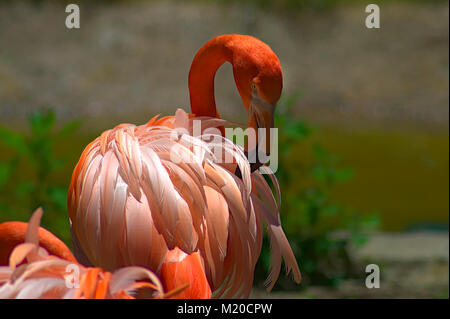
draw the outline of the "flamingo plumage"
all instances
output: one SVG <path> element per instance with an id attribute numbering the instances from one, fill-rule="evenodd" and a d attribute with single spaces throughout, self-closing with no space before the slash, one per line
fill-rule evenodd
<path id="1" fill-rule="evenodd" d="M 160 279 L 151 271 L 145 268 L 133 266 L 121 268 L 112 273 L 97 267 L 86 267 L 79 263 L 65 244 L 50 232 L 39 226 L 44 211 L 40 208 L 33 213 L 29 223 L 17 222 L 7 222 L 0 224 L 0 256 L 8 261 L 0 264 L 0 299 L 9 298 L 26 299 L 40 299 L 44 298 L 59 299 L 71 298 L 76 299 L 103 299 L 166 298 L 201 299 L 210 298 L 211 292 L 206 277 L 202 276 L 203 268 L 198 254 L 187 255 L 180 250 L 175 250 L 168 254 L 163 264 Z M 79 286 L 67 285 L 68 280 Z"/>
<path id="2" fill-rule="evenodd" d="M 167 257 L 182 253 L 200 262 L 202 275 L 206 276 L 213 297 L 239 298 L 249 296 L 252 287 L 254 270 L 262 245 L 262 221 L 266 222 L 271 241 L 272 257 L 272 269 L 267 281 L 268 289 L 272 288 L 279 274 L 283 256 L 288 274 L 292 272 L 295 281 L 300 282 L 300 271 L 288 241 L 282 229 L 279 214 L 280 197 L 276 202 L 269 185 L 257 169 L 261 164 L 249 164 L 245 155 L 249 150 L 240 148 L 222 136 L 226 122 L 220 119 L 214 99 L 214 77 L 218 68 L 225 62 L 232 63 L 235 82 L 243 103 L 249 114 L 248 126 L 256 129 L 272 129 L 274 109 L 282 91 L 282 77 L 280 61 L 268 45 L 253 37 L 242 35 L 225 35 L 214 38 L 202 47 L 195 56 L 189 74 L 189 86 L 192 115 L 178 109 L 176 116 L 155 117 L 143 125 L 122 124 L 104 132 L 86 147 L 74 170 L 69 190 L 68 205 L 76 257 L 88 263 L 111 271 L 124 266 L 136 265 L 148 268 L 158 274 L 164 273 L 167 268 L 162 266 Z M 194 136 L 192 129 L 194 120 L 201 120 L 202 134 L 212 127 L 219 128 L 219 143 L 207 143 L 199 136 Z M 234 157 L 231 164 L 222 163 L 211 151 L 212 146 Z M 271 178 L 279 195 L 278 183 L 272 173 Z M 270 150 L 270 139 L 266 139 L 265 150 Z M 175 134 L 183 128 L 185 134 Z M 262 170 L 269 171 L 267 167 L 262 166 Z"/>
<path id="3" fill-rule="evenodd" d="M 9 264 L 9 259 L 12 252 L 17 246 L 25 242 L 28 226 L 27 222 L 11 221 L 9 222 L 0 223 L 0 266 L 4 266 Z M 38 232 L 39 246 L 45 248 L 49 254 L 71 262 L 76 262 L 76 260 L 69 248 L 62 241 L 49 231 L 42 227 L 39 227 Z"/>
<path id="4" fill-rule="evenodd" d="M 33 214 L 29 223 L 23 223 L 19 225 L 26 225 L 26 233 L 22 236 L 21 227 L 19 232 L 15 232 L 13 237 L 18 242 L 9 255 L 8 266 L 0 266 L 0 299 L 10 298 L 23 299 L 64 299 L 68 298 L 83 299 L 133 299 L 135 290 L 144 289 L 151 289 L 153 298 L 165 298 L 179 292 L 179 287 L 168 293 L 164 293 L 164 287 L 156 275 L 147 269 L 140 267 L 126 267 L 111 273 L 96 267 L 85 267 L 78 263 L 64 244 L 52 234 L 39 226 L 43 211 L 38 208 Z M 9 249 L 10 240 L 6 235 L 11 234 L 18 222 L 0 223 L 0 247 Z M 73 270 L 73 277 L 68 278 Z M 74 277 L 76 272 L 78 278 Z"/>

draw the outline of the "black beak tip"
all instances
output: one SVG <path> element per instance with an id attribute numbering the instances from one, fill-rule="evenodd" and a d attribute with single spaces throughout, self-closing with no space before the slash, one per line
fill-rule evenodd
<path id="1" fill-rule="evenodd" d="M 241 179 L 242 179 L 242 174 L 239 166 L 236 167 L 235 176 L 236 176 Z"/>
<path id="2" fill-rule="evenodd" d="M 255 163 L 251 163 L 250 166 L 250 172 L 252 173 L 261 167 L 262 165 L 263 164 L 258 161 Z M 235 171 L 235 175 L 239 178 L 242 179 L 242 173 L 239 167 L 240 166 L 237 166 Z"/>

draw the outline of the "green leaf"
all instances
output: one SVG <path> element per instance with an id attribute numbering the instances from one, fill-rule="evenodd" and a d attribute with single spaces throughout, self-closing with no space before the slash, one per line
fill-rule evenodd
<path id="1" fill-rule="evenodd" d="M 329 205 L 325 207 L 323 211 L 325 215 L 332 216 L 333 216 L 340 212 L 340 206 L 338 205 Z"/>
<path id="2" fill-rule="evenodd" d="M 16 197 L 17 195 L 18 199 L 28 199 L 31 195 L 36 189 L 36 185 L 33 182 L 29 181 L 21 181 L 23 182 L 19 182 L 15 189 Z"/>
<path id="3" fill-rule="evenodd" d="M 77 130 L 78 130 L 81 125 L 81 121 L 72 121 L 68 123 L 59 131 L 59 132 L 56 137 L 59 140 L 63 138 L 65 138 L 69 136 Z"/>
<path id="4" fill-rule="evenodd" d="M 318 144 L 316 143 L 312 145 L 312 150 L 314 155 L 317 160 L 325 160 L 329 159 L 330 155 Z"/>
<path id="5" fill-rule="evenodd" d="M 307 126 L 303 121 L 290 121 L 292 122 L 287 121 L 285 125 L 282 128 L 282 134 L 290 138 L 299 139 L 305 138 L 305 137 L 309 136 L 310 132 L 310 130 Z"/>
<path id="6" fill-rule="evenodd" d="M 312 174 L 314 178 L 318 181 L 323 182 L 327 181 L 329 176 L 327 169 L 320 165 L 316 166 L 312 169 Z"/>
<path id="7" fill-rule="evenodd" d="M 54 125 L 55 121 L 55 116 L 54 111 L 51 110 L 46 113 L 42 112 L 37 112 L 32 114 L 30 118 L 30 122 L 32 130 L 33 135 L 39 136 L 48 135 L 51 131 Z"/>
<path id="8" fill-rule="evenodd" d="M 66 210 L 67 200 L 67 189 L 64 187 L 51 187 L 48 191 L 49 196 L 52 201 L 59 210 Z"/>
<path id="9" fill-rule="evenodd" d="M 23 155 L 27 156 L 29 153 L 29 149 L 24 136 L 21 134 L 8 129 L 4 127 L 0 126 L 0 141 L 6 145 L 12 148 L 18 153 L 21 155 Z"/>
<path id="10" fill-rule="evenodd" d="M 350 180 L 351 180 L 354 175 L 354 170 L 350 168 L 344 168 L 342 169 L 336 170 L 334 173 L 335 180 L 338 182 L 346 182 Z"/>
<path id="11" fill-rule="evenodd" d="M 366 234 L 355 234 L 351 236 L 351 240 L 352 244 L 356 246 L 356 247 L 360 247 L 366 244 L 368 240 L 368 235 Z"/>
<path id="12" fill-rule="evenodd" d="M 0 186 L 4 186 L 9 179 L 11 174 L 11 166 L 6 163 L 0 163 Z"/>

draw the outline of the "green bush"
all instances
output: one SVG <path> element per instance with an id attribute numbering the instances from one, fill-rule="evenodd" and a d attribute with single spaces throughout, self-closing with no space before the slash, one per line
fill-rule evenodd
<path id="1" fill-rule="evenodd" d="M 352 277 L 358 273 L 354 271 L 354 261 L 351 254 L 351 247 L 363 246 L 369 235 L 378 225 L 378 217 L 374 214 L 365 214 L 353 210 L 331 200 L 330 196 L 335 185 L 349 181 L 353 175 L 353 170 L 345 167 L 340 167 L 338 157 L 329 153 L 319 145 L 315 143 L 307 143 L 313 133 L 314 129 L 301 120 L 296 119 L 292 112 L 292 108 L 301 95 L 297 93 L 286 98 L 282 98 L 277 108 L 275 120 L 275 124 L 279 129 L 279 166 L 276 175 L 280 184 L 282 197 L 281 204 L 281 217 L 283 227 L 297 258 L 303 277 L 302 288 L 310 284 L 336 286 L 344 279 Z M 262 255 L 257 265 L 256 282 L 261 286 L 270 266 L 270 251 L 268 239 L 264 238 Z M 281 279 L 277 288 L 290 289 L 297 289 L 290 280 Z"/>
<path id="2" fill-rule="evenodd" d="M 9 220 L 15 220 L 28 221 L 31 214 L 37 207 L 42 206 L 45 213 L 42 223 L 43 227 L 47 227 L 66 242 L 70 244 L 70 234 L 68 230 L 67 199 L 67 186 L 56 182 L 57 176 L 68 163 L 66 155 L 56 154 L 55 145 L 63 143 L 79 126 L 79 122 L 75 121 L 67 124 L 58 131 L 55 126 L 55 115 L 53 111 L 34 113 L 29 119 L 29 133 L 18 132 L 0 125 L 0 145 L 2 152 L 0 167 L 0 221 Z"/>

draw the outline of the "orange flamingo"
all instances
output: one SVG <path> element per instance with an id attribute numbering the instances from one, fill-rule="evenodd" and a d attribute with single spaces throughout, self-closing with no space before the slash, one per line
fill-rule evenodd
<path id="1" fill-rule="evenodd" d="M 13 250 L 19 245 L 25 242 L 28 223 L 16 221 L 12 221 L 8 222 L 0 223 L 0 265 L 4 266 L 9 264 L 9 258 Z M 41 227 L 38 230 L 39 246 L 40 246 L 46 249 L 49 254 L 66 260 L 72 262 L 76 262 L 76 260 L 69 248 L 58 238 L 53 234 L 47 230 Z"/>
<path id="2" fill-rule="evenodd" d="M 269 46 L 254 37 L 242 35 L 224 35 L 212 39 L 199 50 L 194 59 L 189 74 L 189 86 L 192 115 L 178 109 L 176 115 L 161 118 L 155 117 L 142 126 L 122 124 L 104 132 L 85 148 L 74 170 L 69 190 L 68 205 L 75 256 L 86 263 L 111 270 L 130 265 L 144 266 L 163 276 L 170 276 L 177 269 L 193 279 L 195 285 L 204 286 L 194 280 L 202 278 L 186 267 L 182 270 L 169 264 L 163 265 L 168 260 L 187 260 L 200 267 L 212 292 L 212 297 L 236 298 L 249 296 L 252 286 L 254 269 L 261 250 L 262 236 L 262 220 L 266 222 L 272 249 L 272 269 L 267 281 L 268 289 L 272 288 L 280 272 L 282 256 L 285 261 L 287 272 L 292 272 L 295 282 L 300 283 L 300 273 L 296 260 L 281 226 L 279 215 L 279 187 L 274 175 L 270 175 L 277 191 L 278 202 L 274 198 L 270 186 L 258 170 L 260 163 L 249 164 L 245 155 L 250 150 L 240 148 L 221 136 L 220 143 L 208 143 L 193 134 L 193 120 L 202 120 L 202 130 L 217 126 L 223 134 L 224 121 L 220 120 L 214 97 L 214 79 L 217 69 L 225 62 L 232 63 L 235 82 L 243 103 L 249 114 L 249 128 L 270 130 L 273 126 L 273 112 L 282 90 L 282 75 L 280 62 Z M 233 156 L 233 164 L 222 163 L 211 151 L 211 146 Z M 266 154 L 270 148 L 270 138 L 264 144 Z M 185 129 L 186 134 L 174 134 L 181 128 Z"/>
<path id="3" fill-rule="evenodd" d="M 172 256 L 172 260 L 168 260 L 162 266 L 174 271 L 162 271 L 162 281 L 152 272 L 142 267 L 124 267 L 112 273 L 96 267 L 85 267 L 78 262 L 64 243 L 50 232 L 38 226 L 43 213 L 41 208 L 33 213 L 29 223 L 17 222 L 7 222 L 0 224 L 0 255 L 1 259 L 0 268 L 0 299 L 9 298 L 29 299 L 44 298 L 73 298 L 94 299 L 117 298 L 123 299 L 142 298 L 209 298 L 211 293 L 205 277 L 199 277 L 197 285 L 191 285 L 192 279 L 192 273 L 202 273 L 202 268 L 197 257 L 193 255 L 193 260 L 187 260 L 181 256 Z M 75 281 L 74 271 L 78 272 L 78 286 L 67 286 L 67 280 L 69 274 Z M 168 287 L 165 294 L 163 286 Z M 180 269 L 189 269 L 181 273 Z"/>

